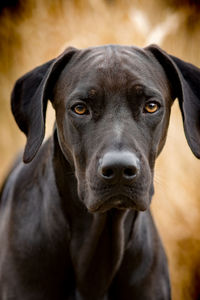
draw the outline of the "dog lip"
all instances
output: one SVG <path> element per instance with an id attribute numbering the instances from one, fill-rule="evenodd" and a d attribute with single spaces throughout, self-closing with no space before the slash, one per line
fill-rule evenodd
<path id="1" fill-rule="evenodd" d="M 110 197 L 103 200 L 100 200 L 94 204 L 89 206 L 88 209 L 89 211 L 93 213 L 96 212 L 104 212 L 112 208 L 124 209 L 128 209 L 132 208 L 132 209 L 136 208 L 136 205 L 134 201 L 126 195 L 119 194 Z"/>
<path id="2" fill-rule="evenodd" d="M 91 199 L 86 206 L 87 206 L 88 211 L 92 213 L 97 212 L 104 212 L 108 210 L 113 208 L 124 209 L 134 209 L 138 211 L 145 211 L 148 207 L 147 191 L 141 191 L 141 189 L 138 190 L 137 188 L 129 185 L 109 185 L 104 186 L 98 189 L 91 184 L 89 186 L 93 195 Z M 92 198 L 95 199 L 96 200 L 92 200 Z"/>

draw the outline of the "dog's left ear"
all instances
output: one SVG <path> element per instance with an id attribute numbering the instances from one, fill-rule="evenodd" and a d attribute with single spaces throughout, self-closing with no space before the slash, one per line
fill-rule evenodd
<path id="1" fill-rule="evenodd" d="M 197 158 L 200 158 L 200 69 L 191 64 L 184 61 L 180 59 L 168 54 L 157 46 L 155 45 L 151 45 L 144 50 L 150 51 L 163 68 L 171 85 L 172 91 L 172 99 L 178 98 L 183 120 L 185 134 L 189 145 L 192 151 Z"/>
<path id="2" fill-rule="evenodd" d="M 53 88 L 63 68 L 65 67 L 72 57 L 78 50 L 70 47 L 63 52 L 58 58 L 52 60 L 34 69 L 18 79 L 16 83 L 12 92 L 11 100 L 11 104 L 12 112 L 19 127 L 23 131 L 27 137 L 27 141 L 24 153 L 23 159 L 25 163 L 30 162 L 34 157 L 38 151 L 41 145 L 44 138 L 45 132 L 45 120 L 47 104 L 48 99 L 52 100 L 51 97 Z"/>

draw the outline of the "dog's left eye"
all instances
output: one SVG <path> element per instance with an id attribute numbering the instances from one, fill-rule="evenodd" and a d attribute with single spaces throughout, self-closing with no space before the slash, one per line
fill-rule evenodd
<path id="1" fill-rule="evenodd" d="M 84 115 L 89 113 L 89 111 L 86 105 L 84 104 L 78 104 L 72 107 L 72 111 L 79 115 Z"/>
<path id="2" fill-rule="evenodd" d="M 154 102 L 149 102 L 145 104 L 144 108 L 144 112 L 147 113 L 152 113 L 150 114 L 154 113 L 159 110 L 160 106 L 158 103 Z"/>

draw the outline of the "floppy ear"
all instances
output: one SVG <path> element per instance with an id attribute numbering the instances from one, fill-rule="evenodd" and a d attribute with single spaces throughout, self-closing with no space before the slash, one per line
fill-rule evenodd
<path id="1" fill-rule="evenodd" d="M 200 158 L 200 69 L 191 64 L 184 61 L 180 59 L 168 54 L 155 45 L 150 46 L 145 48 L 147 50 L 151 51 L 151 52 L 164 69 L 172 88 L 172 95 L 173 99 L 178 98 L 183 120 L 185 134 L 189 145 L 192 151 L 197 158 Z"/>
<path id="2" fill-rule="evenodd" d="M 11 104 L 12 112 L 19 127 L 27 136 L 27 141 L 24 153 L 23 161 L 26 163 L 30 162 L 34 157 L 39 149 L 44 138 L 45 132 L 45 122 L 47 103 L 48 99 L 50 99 L 52 90 L 59 75 L 62 70 L 68 62 L 72 56 L 77 50 L 74 48 L 69 48 L 56 59 L 54 59 L 38 67 L 26 74 L 17 81 L 12 92 L 11 99 Z"/>

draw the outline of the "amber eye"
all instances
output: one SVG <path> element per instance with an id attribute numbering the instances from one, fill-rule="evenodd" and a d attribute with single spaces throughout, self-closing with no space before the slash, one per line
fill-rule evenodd
<path id="1" fill-rule="evenodd" d="M 148 104 L 147 102 L 144 108 L 144 112 L 149 113 L 154 113 L 159 109 L 159 105 L 155 102 L 149 102 Z"/>
<path id="2" fill-rule="evenodd" d="M 79 115 L 83 115 L 88 113 L 88 109 L 87 109 L 86 105 L 82 104 L 77 104 L 77 105 L 73 107 L 73 111 L 77 114 Z"/>

